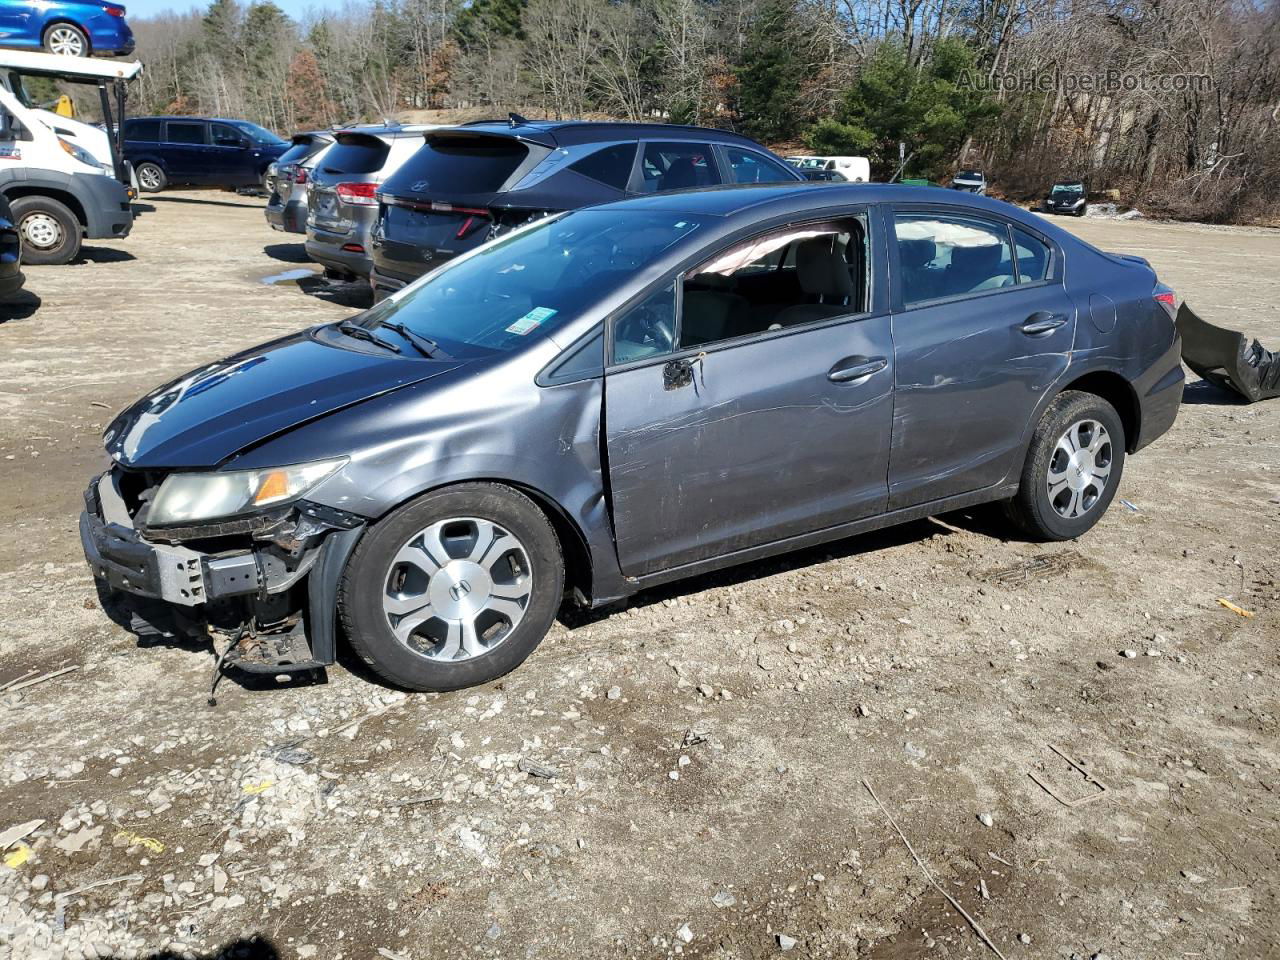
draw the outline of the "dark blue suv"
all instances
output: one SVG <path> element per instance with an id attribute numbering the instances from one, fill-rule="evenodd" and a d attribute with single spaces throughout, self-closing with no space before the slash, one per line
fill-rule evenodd
<path id="1" fill-rule="evenodd" d="M 371 236 L 373 270 L 370 279 L 377 300 L 399 289 L 429 270 L 510 228 L 545 215 L 639 195 L 719 184 L 793 182 L 805 179 L 795 169 L 751 139 L 722 130 L 662 124 L 594 122 L 533 122 L 512 114 L 508 122 L 480 122 L 426 132 L 425 143 L 376 193 L 381 205 Z"/>
<path id="2" fill-rule="evenodd" d="M 52 53 L 76 56 L 105 55 L 126 55 L 134 51 L 134 38 L 125 18 L 126 8 L 120 4 L 87 0 L 0 0 L 0 46 L 44 49 Z"/>
<path id="3" fill-rule="evenodd" d="M 154 192 L 178 184 L 232 188 L 255 186 L 265 188 L 264 179 L 268 166 L 292 146 L 290 142 L 251 122 L 233 119 L 176 116 L 131 118 L 125 122 L 124 155 L 136 172 L 139 186 L 143 191 Z"/>

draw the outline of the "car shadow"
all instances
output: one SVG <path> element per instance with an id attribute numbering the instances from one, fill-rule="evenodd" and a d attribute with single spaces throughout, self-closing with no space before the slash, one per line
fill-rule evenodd
<path id="1" fill-rule="evenodd" d="M 42 303 L 41 298 L 30 290 L 24 289 L 15 294 L 10 300 L 0 303 L 0 324 L 13 320 L 27 319 L 36 313 Z"/>
<path id="2" fill-rule="evenodd" d="M 373 297 L 372 288 L 364 281 L 347 282 L 327 279 L 320 275 L 308 278 L 303 278 L 296 281 L 299 288 L 308 295 L 324 301 L 346 307 L 363 310 L 373 306 Z"/>
<path id="3" fill-rule="evenodd" d="M 272 960 L 280 960 L 281 954 L 271 941 L 263 937 L 253 935 L 230 942 L 210 954 L 196 954 L 184 948 L 180 953 L 165 949 L 146 954 L 130 953 L 129 956 L 138 960 L 181 960 L 181 958 L 192 958 L 196 960 Z M 106 960 L 124 960 L 115 954 L 96 954 Z"/>
<path id="4" fill-rule="evenodd" d="M 268 257 L 282 262 L 294 264 L 307 264 L 311 262 L 305 251 L 305 245 L 302 241 L 294 243 L 277 243 L 264 246 L 263 251 Z"/>
<path id="5" fill-rule="evenodd" d="M 219 206 L 237 208 L 251 208 L 261 206 L 256 203 L 243 203 L 219 199 L 207 199 L 192 197 L 162 196 L 152 195 L 155 203 L 174 204 L 187 204 L 209 206 Z"/>
<path id="6" fill-rule="evenodd" d="M 136 261 L 138 257 L 127 251 L 114 248 L 100 247 L 82 247 L 76 262 L 107 263 L 115 263 Z"/>
<path id="7" fill-rule="evenodd" d="M 1187 384 L 1184 388 L 1182 400 L 1183 405 L 1192 405 L 1247 406 L 1248 402 L 1245 398 L 1226 388 L 1217 385 L 1209 381 L 1201 379 Z"/>

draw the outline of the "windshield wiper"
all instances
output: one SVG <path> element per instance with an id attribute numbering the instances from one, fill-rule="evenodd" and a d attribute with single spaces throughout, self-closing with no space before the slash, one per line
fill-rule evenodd
<path id="1" fill-rule="evenodd" d="M 417 333 L 401 323 L 387 320 L 379 322 L 374 328 L 385 327 L 401 335 L 423 356 L 429 358 L 439 357 L 444 358 L 448 357 L 438 343 L 431 339 Z"/>
<path id="2" fill-rule="evenodd" d="M 378 336 L 368 328 L 364 327 L 352 320 L 346 320 L 338 324 L 338 330 L 342 333 L 353 338 L 368 342 L 398 354 L 402 352 L 398 346 Z"/>

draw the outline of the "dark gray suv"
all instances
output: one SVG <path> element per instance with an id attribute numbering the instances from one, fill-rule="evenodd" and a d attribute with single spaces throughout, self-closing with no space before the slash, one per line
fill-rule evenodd
<path id="1" fill-rule="evenodd" d="M 929 515 L 998 500 L 1030 537 L 1061 541 L 1086 534 L 1117 495 L 1126 458 L 1171 428 L 1184 388 L 1173 296 L 1143 259 L 1103 253 L 1028 211 L 970 194 L 885 184 L 801 184 L 715 188 L 639 198 L 543 218 L 469 251 L 359 316 L 285 337 L 191 372 L 145 397 L 114 419 L 103 437 L 115 464 L 88 487 L 80 537 L 108 610 L 138 631 L 214 637 L 226 662 L 271 672 L 334 662 L 339 620 L 355 651 L 390 683 L 441 691 L 488 681 L 515 667 L 537 647 L 566 598 L 596 608 L 661 583 Z"/>
<path id="2" fill-rule="evenodd" d="M 338 132 L 334 142 L 312 170 L 307 192 L 306 253 L 315 262 L 325 267 L 327 275 L 339 279 L 352 280 L 367 278 L 370 272 L 369 233 L 377 212 L 376 191 L 382 182 L 399 168 L 423 143 L 423 133 L 436 128 L 428 125 L 354 127 Z"/>

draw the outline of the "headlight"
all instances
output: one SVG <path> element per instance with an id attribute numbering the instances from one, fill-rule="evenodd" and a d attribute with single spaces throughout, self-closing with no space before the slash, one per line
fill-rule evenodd
<path id="1" fill-rule="evenodd" d="M 347 462 L 346 458 L 282 467 L 230 472 L 172 474 L 164 480 L 152 503 L 147 519 L 148 525 L 164 525 L 229 517 L 288 502 L 298 498 L 333 474 Z"/>
<path id="2" fill-rule="evenodd" d="M 62 149 L 78 161 L 88 166 L 98 169 L 103 169 L 103 165 L 99 164 L 98 160 L 85 149 L 59 136 L 57 139 Z"/>

